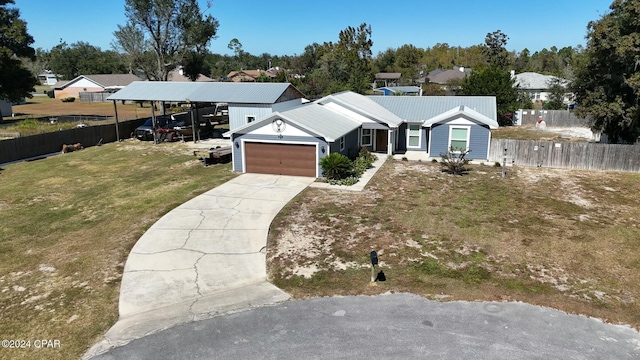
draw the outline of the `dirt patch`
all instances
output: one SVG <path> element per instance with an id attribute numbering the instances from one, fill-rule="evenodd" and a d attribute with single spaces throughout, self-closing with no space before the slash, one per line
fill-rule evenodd
<path id="1" fill-rule="evenodd" d="M 630 324 L 640 326 L 640 291 L 635 284 L 640 280 L 639 230 L 640 209 L 632 205 L 640 200 L 640 177 L 636 174 L 594 172 L 511 167 L 505 180 L 501 178 L 498 170 L 475 164 L 468 176 L 456 177 L 443 174 L 437 164 L 388 160 L 363 193 L 353 193 L 308 189 L 285 209 L 274 221 L 268 247 L 269 274 L 276 284 L 298 297 L 325 295 L 374 293 L 378 291 L 365 286 L 370 278 L 368 252 L 376 250 L 388 280 L 376 289 L 387 291 L 408 291 L 434 298 L 470 300 L 519 300 Z"/>

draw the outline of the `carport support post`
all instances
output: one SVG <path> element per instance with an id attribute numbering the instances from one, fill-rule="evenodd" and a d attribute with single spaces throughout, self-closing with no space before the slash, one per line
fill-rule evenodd
<path id="1" fill-rule="evenodd" d="M 119 126 L 117 109 L 116 100 L 113 100 L 114 109 L 115 115 L 115 120 L 116 138 L 116 142 L 118 142 L 120 141 L 119 132 Z"/>
<path id="2" fill-rule="evenodd" d="M 152 101 L 152 129 L 154 141 L 154 145 L 158 143 L 157 138 L 156 123 L 155 106 L 155 102 Z"/>

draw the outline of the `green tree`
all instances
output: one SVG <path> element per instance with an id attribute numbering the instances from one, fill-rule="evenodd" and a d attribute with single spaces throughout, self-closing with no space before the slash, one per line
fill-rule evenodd
<path id="1" fill-rule="evenodd" d="M 549 81 L 549 100 L 543 103 L 543 109 L 554 110 L 559 110 L 566 109 L 566 105 L 564 103 L 564 99 L 566 91 L 565 87 L 561 79 L 555 77 Z"/>
<path id="2" fill-rule="evenodd" d="M 136 64 L 135 67 L 144 71 L 149 79 L 161 81 L 167 81 L 169 72 L 187 61 L 196 63 L 201 60 L 196 57 L 206 57 L 204 51 L 216 34 L 219 24 L 217 20 L 210 15 L 204 15 L 201 11 L 197 0 L 125 0 L 125 13 L 128 23 L 124 26 L 118 26 L 118 30 L 114 32 L 116 47 L 128 53 L 132 59 L 139 59 L 137 55 L 152 53 L 155 61 L 155 67 L 147 68 L 148 64 Z M 187 66 L 188 69 L 197 69 L 199 66 Z M 185 74 L 191 77 L 195 74 Z"/>
<path id="3" fill-rule="evenodd" d="M 505 70 L 509 70 L 507 68 L 509 64 L 509 54 L 506 48 L 506 46 L 508 39 L 507 35 L 497 29 L 495 32 L 487 34 L 485 38 L 485 44 L 482 49 L 484 54 L 485 55 L 490 66 Z"/>
<path id="4" fill-rule="evenodd" d="M 23 65 L 20 58 L 27 58 L 30 60 L 35 60 L 35 50 L 30 46 L 34 41 L 32 36 L 28 34 L 26 22 L 22 20 L 18 9 L 8 7 L 7 4 L 14 4 L 14 0 L 0 0 L 0 99 L 4 99 L 10 101 L 18 101 L 25 97 L 32 97 L 31 93 L 37 83 L 36 77 L 26 68 Z"/>
<path id="5" fill-rule="evenodd" d="M 396 52 L 395 69 L 401 72 L 403 79 L 408 83 L 413 84 L 415 80 L 419 77 L 420 61 L 422 57 L 422 51 L 414 46 L 409 44 L 406 44 L 398 48 Z"/>
<path id="6" fill-rule="evenodd" d="M 576 71 L 576 77 L 573 83 L 573 90 L 578 104 L 577 115 L 590 118 L 592 130 L 606 133 L 612 141 L 616 142 L 621 139 L 627 142 L 636 142 L 640 134 L 640 54 L 637 50 L 640 46 L 640 0 L 614 0 L 609 11 L 598 20 L 588 23 L 587 43 L 584 62 Z"/>
<path id="7" fill-rule="evenodd" d="M 487 67 L 489 68 L 475 70 L 468 76 L 464 78 L 461 88 L 458 92 L 459 95 L 486 96 L 495 96 L 496 100 L 498 121 L 500 126 L 512 125 L 512 114 L 519 108 L 520 102 L 519 91 L 515 84 L 515 79 L 512 79 L 509 72 L 496 67 Z"/>
<path id="8" fill-rule="evenodd" d="M 363 22 L 357 29 L 350 26 L 340 32 L 339 37 L 339 41 L 336 46 L 335 50 L 340 61 L 345 63 L 348 73 L 347 88 L 355 92 L 362 94 L 371 89 L 371 83 L 373 79 L 371 64 L 372 53 L 371 48 L 373 45 L 371 38 L 372 31 L 370 26 Z"/>
<path id="9" fill-rule="evenodd" d="M 123 73 L 127 71 L 125 63 L 120 55 L 114 51 L 103 51 L 98 47 L 93 46 L 85 42 L 79 42 L 69 45 L 63 42 L 52 48 L 48 55 L 49 59 L 48 64 L 51 70 L 55 73 L 60 75 L 65 79 L 70 80 L 80 75 Z"/>

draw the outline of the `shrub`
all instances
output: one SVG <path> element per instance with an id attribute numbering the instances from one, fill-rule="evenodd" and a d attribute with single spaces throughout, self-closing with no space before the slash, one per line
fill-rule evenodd
<path id="1" fill-rule="evenodd" d="M 74 97 L 64 97 L 66 98 L 62 98 L 61 101 L 66 103 L 67 102 L 73 102 L 77 99 Z"/>
<path id="2" fill-rule="evenodd" d="M 501 167 L 501 163 L 498 161 L 496 161 L 494 165 L 494 167 L 498 168 Z"/>
<path id="3" fill-rule="evenodd" d="M 326 178 L 330 180 L 338 180 L 350 176 L 352 172 L 353 165 L 350 159 L 343 154 L 337 153 L 330 153 L 330 154 L 321 159 L 319 164 L 321 167 Z"/>
<path id="4" fill-rule="evenodd" d="M 440 154 L 441 158 L 442 171 L 450 174 L 457 175 L 461 175 L 465 174 L 469 170 L 465 167 L 470 161 L 464 157 L 470 152 L 470 150 L 462 151 L 454 151 L 452 146 L 446 154 Z"/>
<path id="5" fill-rule="evenodd" d="M 45 91 L 46 95 L 50 98 L 54 98 L 55 97 L 55 93 L 53 89 L 51 90 Z"/>

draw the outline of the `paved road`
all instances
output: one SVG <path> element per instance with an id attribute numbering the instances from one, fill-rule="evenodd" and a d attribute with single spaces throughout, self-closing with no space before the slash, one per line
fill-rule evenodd
<path id="1" fill-rule="evenodd" d="M 527 359 L 600 360 L 604 359 L 631 360 L 640 359 L 640 334 L 628 327 L 605 324 L 598 320 L 521 303 L 433 302 L 411 294 L 393 294 L 393 295 L 321 298 L 283 303 L 178 326 L 143 338 L 99 356 L 95 360 L 156 359 L 442 359 Z"/>

